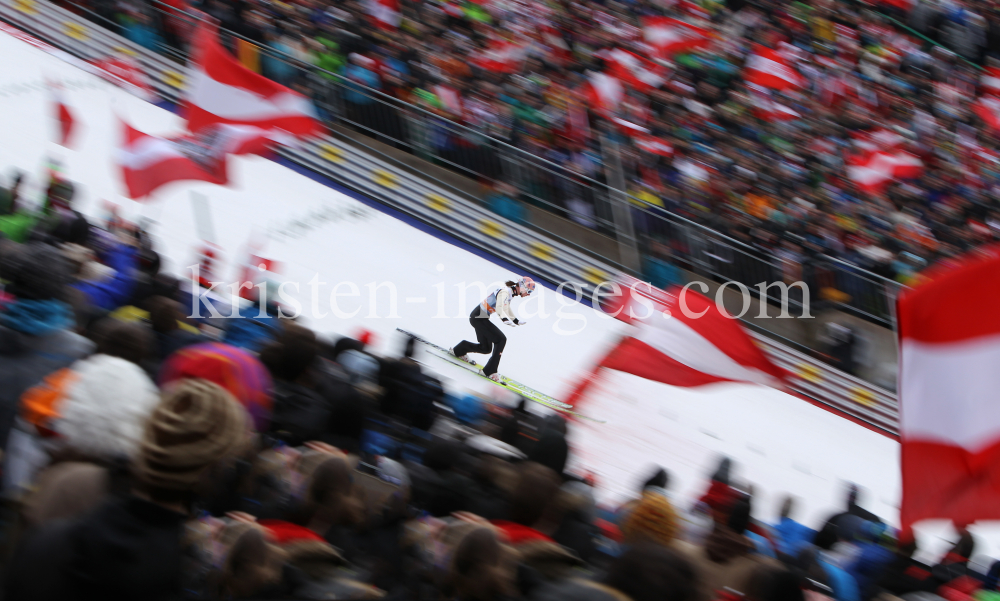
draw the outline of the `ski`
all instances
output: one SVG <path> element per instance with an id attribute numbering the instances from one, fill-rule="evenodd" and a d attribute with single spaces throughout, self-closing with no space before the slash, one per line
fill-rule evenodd
<path id="1" fill-rule="evenodd" d="M 578 418 L 598 423 L 606 423 L 605 421 L 597 419 L 572 411 L 571 406 L 513 380 L 505 377 L 503 382 L 497 382 L 480 373 L 480 369 L 452 355 L 449 350 L 401 328 L 397 328 L 398 331 L 429 347 L 433 350 L 431 354 L 454 365 L 461 367 L 494 384 L 508 389 L 532 401 L 554 410 L 568 414 Z"/>

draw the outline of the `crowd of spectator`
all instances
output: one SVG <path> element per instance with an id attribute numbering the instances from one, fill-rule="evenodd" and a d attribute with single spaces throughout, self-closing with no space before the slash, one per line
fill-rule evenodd
<path id="1" fill-rule="evenodd" d="M 995 130 L 978 116 L 972 103 L 984 93 L 980 70 L 1000 58 L 1000 11 L 990 0 L 841 1 L 630 1 L 524 2 L 519 0 L 360 2 L 222 0 L 152 2 L 81 0 L 81 5 L 134 40 L 157 50 L 184 49 L 194 24 L 179 11 L 205 11 L 235 35 L 229 45 L 246 66 L 312 94 L 330 118 L 499 186 L 489 202 L 499 212 L 518 221 L 530 220 L 525 203 L 556 211 L 580 224 L 609 233 L 614 228 L 606 194 L 584 178 L 609 183 L 601 132 L 625 144 L 622 161 L 649 276 L 661 279 L 662 264 L 692 259 L 691 235 L 662 217 L 670 213 L 710 227 L 737 241 L 727 264 L 738 260 L 769 265 L 790 277 L 816 263 L 817 256 L 833 257 L 906 284 L 925 266 L 1000 238 L 1000 206 L 997 202 L 998 152 Z M 919 176 L 896 180 L 875 190 L 863 189 L 846 172 L 859 135 L 878 130 L 894 131 L 923 163 Z M 745 63 L 756 45 L 779 49 L 801 76 L 804 84 L 767 97 L 794 111 L 799 118 L 775 121 L 761 113 L 758 92 L 745 81 Z M 591 73 L 611 72 L 607 59 L 613 49 L 627 50 L 666 70 L 661 86 L 646 89 L 624 81 L 624 96 L 614 108 L 598 107 L 588 90 Z M 673 16 L 709 31 L 710 44 L 684 54 L 657 56 L 643 38 L 643 17 Z M 673 149 L 670 157 L 643 151 L 612 121 L 614 117 L 638 125 Z M 405 124 L 395 99 L 424 109 L 421 129 Z M 820 285 L 844 293 L 845 281 L 833 279 Z M 517 153 L 482 136 L 516 147 Z"/>
<path id="2" fill-rule="evenodd" d="M 835 601 L 969 599 L 998 594 L 999 561 L 983 574 L 970 565 L 975 543 L 968 533 L 933 567 L 914 558 L 915 545 L 861 506 L 859 490 L 851 486 L 844 508 L 814 529 L 796 521 L 791 498 L 774 520 L 754 519 L 752 485 L 738 478 L 731 459 L 721 459 L 697 500 L 672 495 L 668 470 L 638 465 L 634 498 L 616 507 L 597 503 L 600 481 L 571 470 L 567 420 L 522 401 L 515 408 L 443 389 L 440 379 L 415 359 L 413 339 L 396 358 L 370 353 L 368 336 L 329 338 L 248 299 L 241 320 L 188 316 L 190 286 L 161 271 L 159 254 L 141 230 L 115 219 L 98 227 L 73 208 L 73 186 L 55 176 L 39 217 L 27 225 L 23 244 L 0 236 L 0 445 L 3 455 L 0 531 L 5 601 L 91 599 L 369 599 L 487 601 L 530 600 Z M 1 196 L 18 204 L 17 189 Z"/>

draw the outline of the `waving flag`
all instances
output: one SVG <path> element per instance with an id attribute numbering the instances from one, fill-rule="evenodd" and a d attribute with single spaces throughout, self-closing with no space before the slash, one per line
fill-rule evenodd
<path id="1" fill-rule="evenodd" d="M 860 188 L 866 192 L 871 193 L 879 192 L 890 182 L 899 178 L 909 178 L 918 177 L 923 169 L 923 164 L 918 157 L 908 152 L 901 150 L 891 152 L 881 151 L 865 153 L 848 158 L 847 175 Z"/>
<path id="2" fill-rule="evenodd" d="M 315 116 L 314 106 L 307 98 L 246 68 L 224 50 L 218 42 L 216 30 L 202 23 L 196 35 L 192 63 L 184 104 L 189 131 L 197 132 L 213 124 L 237 124 L 255 126 L 263 129 L 283 132 L 295 136 L 308 136 L 320 133 L 321 127 Z"/>
<path id="3" fill-rule="evenodd" d="M 752 111 L 755 116 L 765 121 L 772 122 L 792 120 L 802 118 L 799 114 L 790 108 L 774 101 L 768 89 L 750 85 L 751 91 L 751 98 L 753 105 Z"/>
<path id="4" fill-rule="evenodd" d="M 385 31 L 396 31 L 400 25 L 401 19 L 401 12 L 398 0 L 368 0 L 367 5 L 367 11 L 374 22 L 375 26 Z"/>
<path id="5" fill-rule="evenodd" d="M 748 59 L 745 67 L 744 78 L 747 82 L 763 87 L 778 90 L 802 87 L 803 83 L 802 79 L 797 72 L 793 69 L 785 58 L 780 55 L 778 51 L 759 45 Z"/>
<path id="6" fill-rule="evenodd" d="M 130 198 L 137 199 L 144 198 L 163 185 L 176 181 L 193 180 L 221 184 L 228 183 L 226 153 L 214 152 L 193 137 L 169 139 L 153 136 L 139 131 L 124 122 L 125 141 L 118 154 L 117 159 Z"/>
<path id="7" fill-rule="evenodd" d="M 987 67 L 984 70 L 980 80 L 980 88 L 984 94 L 1000 95 L 1000 67 Z"/>
<path id="8" fill-rule="evenodd" d="M 646 152 L 660 156 L 669 157 L 673 155 L 673 148 L 668 142 L 655 136 L 643 133 L 639 133 L 632 137 L 636 147 Z"/>
<path id="9" fill-rule="evenodd" d="M 674 386 L 694 387 L 721 382 L 743 382 L 782 387 L 787 373 L 767 358 L 737 321 L 723 314 L 713 301 L 693 290 L 676 287 L 668 291 L 653 289 L 647 283 L 630 287 L 607 308 L 613 315 L 636 326 L 632 334 L 623 338 L 598 364 L 590 375 L 578 384 L 566 402 L 572 404 L 586 392 L 603 370 L 616 370 Z"/>
<path id="10" fill-rule="evenodd" d="M 710 43 L 710 30 L 690 24 L 684 21 L 667 17 L 642 17 L 641 22 L 643 35 L 646 42 L 655 48 L 660 55 L 666 58 L 698 49 L 707 47 Z"/>
<path id="11" fill-rule="evenodd" d="M 588 80 L 586 92 L 587 99 L 593 109 L 612 113 L 616 111 L 624 98 L 624 90 L 622 84 L 616 77 L 603 73 L 588 71 Z"/>
<path id="12" fill-rule="evenodd" d="M 1000 383 L 1000 314 L 992 302 L 1000 292 L 1000 246 L 994 246 L 971 253 L 956 266 L 943 267 L 926 273 L 928 280 L 903 294 L 898 303 L 900 429 L 902 488 L 900 516 L 904 529 L 921 520 L 937 518 L 951 519 L 959 528 L 978 520 L 1000 519 Z"/>
<path id="13" fill-rule="evenodd" d="M 666 71 L 664 67 L 652 61 L 630 52 L 620 49 L 614 49 L 608 53 L 605 60 L 609 68 L 609 74 L 626 83 L 638 91 L 645 92 L 658 88 L 666 82 Z"/>
<path id="14" fill-rule="evenodd" d="M 973 103 L 973 110 L 976 114 L 986 125 L 995 130 L 1000 130 L 1000 99 L 992 96 L 983 96 Z"/>
<path id="15" fill-rule="evenodd" d="M 507 40 L 499 40 L 495 39 L 490 41 L 488 47 L 470 58 L 470 62 L 484 71 L 507 74 L 516 73 L 520 68 L 525 58 L 526 50 L 524 46 Z"/>

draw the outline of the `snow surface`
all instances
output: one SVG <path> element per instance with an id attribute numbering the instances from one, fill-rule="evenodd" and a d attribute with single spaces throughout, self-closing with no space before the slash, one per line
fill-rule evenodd
<path id="1" fill-rule="evenodd" d="M 258 254 L 281 262 L 279 280 L 299 283 L 299 293 L 286 289 L 306 309 L 305 324 L 322 333 L 351 334 L 364 327 L 378 335 L 375 352 L 398 355 L 404 342 L 394 329 L 404 327 L 448 347 L 473 334 L 466 315 L 484 295 L 474 284 L 462 290 L 461 283 L 491 285 L 515 275 L 497 263 L 448 243 L 273 162 L 255 156 L 232 161 L 230 188 L 186 181 L 165 187 L 148 203 L 127 200 L 114 163 L 122 117 L 144 132 L 161 135 L 179 134 L 183 123 L 176 115 L 141 100 L 34 47 L 0 33 L 0 182 L 7 184 L 13 167 L 29 174 L 24 190 L 27 199 L 39 199 L 48 158 L 58 159 L 69 179 L 80 184 L 75 205 L 94 220 L 103 218 L 105 202 L 115 202 L 128 220 L 149 219 L 167 270 L 181 276 L 194 261 L 202 232 L 223 249 L 225 265 L 220 278 L 235 281 L 249 244 L 263 247 Z M 840 507 L 846 480 L 867 488 L 863 505 L 895 524 L 899 494 L 898 443 L 779 391 L 748 385 L 718 385 L 696 390 L 674 388 L 615 372 L 578 409 L 609 423 L 572 425 L 573 467 L 597 476 L 601 501 L 616 502 L 634 495 L 636 487 L 658 463 L 671 472 L 671 490 L 678 503 L 687 506 L 702 490 L 721 453 L 734 457 L 737 479 L 754 484 L 756 518 L 773 521 L 782 496 L 789 491 L 800 499 L 798 518 L 814 527 Z M 515 312 L 530 321 L 524 328 L 510 329 L 501 371 L 528 385 L 557 396 L 565 393 L 629 327 L 541 286 L 531 299 L 514 301 Z M 42 83 L 59 80 L 79 125 L 73 151 L 55 145 L 54 107 Z M 453 390 L 470 390 L 505 403 L 513 402 L 507 392 L 444 362 L 428 358 Z M 953 534 L 948 526 L 936 523 L 917 529 L 923 549 L 939 554 Z M 1000 554 L 1000 536 L 996 528 L 976 527 L 985 553 Z M 205 195 L 211 208 L 213 232 L 196 215 L 191 193 Z M 330 292 L 350 293 L 353 282 L 360 296 L 337 298 L 341 316 L 331 313 Z M 372 301 L 369 286 L 388 282 L 396 288 L 395 318 L 387 286 L 377 290 Z M 317 276 L 318 308 L 325 316 L 312 314 L 310 281 Z"/>

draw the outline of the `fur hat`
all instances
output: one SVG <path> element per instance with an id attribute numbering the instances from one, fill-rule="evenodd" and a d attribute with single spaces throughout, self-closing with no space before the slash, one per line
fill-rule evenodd
<path id="1" fill-rule="evenodd" d="M 250 422 L 248 413 L 231 394 L 218 385 L 202 379 L 184 379 L 166 387 L 147 424 L 141 446 L 134 463 L 137 477 L 148 485 L 171 490 L 186 490 L 192 488 L 199 480 L 203 471 L 216 462 L 236 454 L 249 442 Z"/>
<path id="2" fill-rule="evenodd" d="M 623 536 L 626 542 L 633 542 L 643 539 L 662 544 L 668 544 L 676 538 L 679 526 L 676 512 L 668 500 L 664 495 L 647 491 L 625 519 L 622 525 Z"/>
<path id="3" fill-rule="evenodd" d="M 134 457 L 142 439 L 145 423 L 159 400 L 159 391 L 143 370 L 135 364 L 121 358 L 99 354 L 78 362 L 73 368 L 76 378 L 67 390 L 67 395 L 60 409 L 60 417 L 55 423 L 55 429 L 69 448 L 91 457 L 109 459 L 117 456 Z"/>

